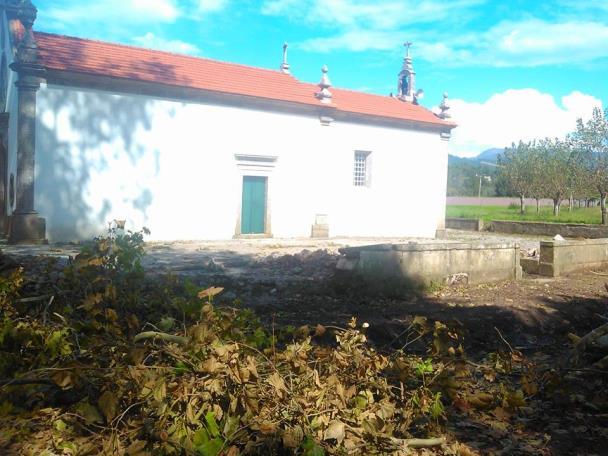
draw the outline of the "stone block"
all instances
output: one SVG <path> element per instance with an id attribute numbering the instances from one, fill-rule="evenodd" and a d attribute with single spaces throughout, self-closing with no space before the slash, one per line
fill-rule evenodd
<path id="1" fill-rule="evenodd" d="M 555 277 L 559 275 L 559 274 L 555 269 L 553 264 L 551 263 L 541 263 L 543 262 L 539 263 L 539 268 L 538 270 L 540 275 L 548 277 Z"/>
<path id="2" fill-rule="evenodd" d="M 48 242 L 46 238 L 46 222 L 44 218 L 40 217 L 36 214 L 14 214 L 9 217 L 9 229 L 8 242 L 12 244 L 44 244 Z"/>
<path id="3" fill-rule="evenodd" d="M 343 249 L 339 250 L 344 260 L 340 265 L 343 270 L 349 269 L 372 281 L 400 280 L 428 285 L 432 283 L 449 283 L 454 281 L 454 277 L 466 277 L 469 284 L 521 279 L 522 270 L 519 261 L 519 244 L 470 244 L 464 243 L 438 242 L 425 244 L 415 243 L 374 245 Z"/>
<path id="4" fill-rule="evenodd" d="M 532 257 L 528 258 L 521 258 L 520 261 L 521 268 L 528 274 L 539 274 L 539 258 L 537 257 Z"/>
<path id="5" fill-rule="evenodd" d="M 445 222 L 445 227 L 449 229 L 465 230 L 470 231 L 482 231 L 484 228 L 484 224 L 482 219 L 461 218 L 455 217 L 446 217 Z"/>
<path id="6" fill-rule="evenodd" d="M 315 219 L 315 225 L 328 225 L 329 223 L 329 216 L 326 214 L 316 214 Z"/>
<path id="7" fill-rule="evenodd" d="M 437 229 L 435 234 L 435 238 L 438 239 L 447 239 L 447 230 L 445 229 Z"/>
<path id="8" fill-rule="evenodd" d="M 608 266 L 608 239 L 589 239 L 585 240 L 543 241 L 540 244 L 540 255 L 539 274 L 551 277 L 559 276 L 571 272 Z"/>
<path id="9" fill-rule="evenodd" d="M 327 225 L 319 224 L 316 224 L 312 225 L 311 233 L 311 237 L 314 238 L 328 238 L 329 236 L 329 226 Z"/>

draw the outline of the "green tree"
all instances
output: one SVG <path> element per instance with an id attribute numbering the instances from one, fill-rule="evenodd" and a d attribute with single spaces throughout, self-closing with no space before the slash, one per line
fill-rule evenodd
<path id="1" fill-rule="evenodd" d="M 571 135 L 571 139 L 576 152 L 588 174 L 596 190 L 600 197 L 600 201 L 602 217 L 602 224 L 608 224 L 608 216 L 606 208 L 606 197 L 608 194 L 608 109 L 604 112 L 599 108 L 594 108 L 591 119 L 584 123 L 582 119 L 577 119 L 577 127 L 575 132 Z"/>
<path id="2" fill-rule="evenodd" d="M 546 138 L 538 143 L 536 150 L 536 158 L 535 163 L 530 166 L 536 170 L 540 177 L 537 182 L 536 186 L 542 188 L 545 196 L 549 197 L 553 202 L 553 215 L 558 217 L 560 210 L 561 202 L 570 195 L 573 170 L 571 160 L 572 154 L 570 144 L 566 141 L 555 139 Z"/>
<path id="3" fill-rule="evenodd" d="M 528 172 L 530 176 L 530 183 L 529 196 L 535 199 L 536 203 L 536 212 L 540 213 L 540 199 L 541 199 L 547 196 L 546 188 L 543 183 L 544 178 L 543 173 L 543 165 L 542 167 L 543 160 L 542 151 L 536 141 L 530 143 L 526 160 L 528 167 Z"/>
<path id="4" fill-rule="evenodd" d="M 501 176 L 506 180 L 514 195 L 520 197 L 520 212 L 525 214 L 525 198 L 530 196 L 532 190 L 533 175 L 531 165 L 532 143 L 526 143 L 521 141 L 516 145 L 514 142 L 511 147 L 505 148 L 504 152 L 497 158 Z"/>
<path id="5" fill-rule="evenodd" d="M 571 151 L 569 169 L 569 188 L 571 203 L 575 200 L 588 202 L 591 199 L 597 199 L 597 190 L 585 163 L 586 161 L 584 155 L 577 148 L 571 136 L 569 136 L 567 140 L 569 143 Z"/>

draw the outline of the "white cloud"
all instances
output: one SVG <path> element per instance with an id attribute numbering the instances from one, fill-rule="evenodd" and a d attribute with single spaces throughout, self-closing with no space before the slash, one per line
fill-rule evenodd
<path id="1" fill-rule="evenodd" d="M 465 27 L 481 8 L 474 8 L 485 1 L 479 0 L 442 1 L 438 0 L 416 1 L 412 0 L 388 1 L 381 2 L 365 0 L 266 0 L 262 6 L 262 14 L 287 17 L 291 20 L 310 24 L 323 34 L 294 44 L 303 49 L 318 52 L 329 52 L 334 50 L 361 51 L 395 50 L 405 38 L 415 42 L 417 58 L 452 66 L 473 65 L 500 67 L 527 67 L 557 64 L 580 64 L 608 57 L 608 25 L 603 18 L 602 8 L 595 15 L 575 13 L 582 8 L 566 4 L 563 10 L 570 13 L 557 15 L 550 20 L 515 14 L 519 19 L 504 20 L 473 32 Z M 608 13 L 608 6 L 603 10 Z M 424 26 L 431 23 L 432 27 Z"/>
<path id="2" fill-rule="evenodd" d="M 228 0 L 198 0 L 198 10 L 204 13 L 213 12 L 217 12 L 225 9 L 228 4 Z"/>
<path id="3" fill-rule="evenodd" d="M 40 15 L 47 22 L 59 22 L 64 25 L 85 25 L 103 22 L 111 24 L 118 22 L 126 24 L 139 24 L 149 22 L 173 22 L 180 16 L 181 12 L 174 0 L 106 0 L 102 2 L 78 2 L 65 0 L 43 9 Z"/>
<path id="4" fill-rule="evenodd" d="M 178 17 L 179 13 L 178 7 L 174 4 L 173 0 L 130 0 L 130 2 L 127 0 L 125 4 L 131 3 L 134 10 L 138 14 L 147 15 L 151 15 L 160 19 L 163 20 L 173 21 Z"/>
<path id="5" fill-rule="evenodd" d="M 450 37 L 455 27 L 465 23 L 477 13 L 474 7 L 487 2 L 485 0 L 390 0 L 381 2 L 373 0 L 266 0 L 261 7 L 262 14 L 285 17 L 295 22 L 308 24 L 317 30 L 330 30 L 333 34 L 311 38 L 293 45 L 302 49 L 318 52 L 328 52 L 342 49 L 355 52 L 371 50 L 394 50 L 399 48 L 404 40 L 415 40 L 416 46 L 424 40 L 424 35 L 415 28 L 424 24 L 432 24 L 432 37 L 442 30 L 449 30 Z"/>
<path id="6" fill-rule="evenodd" d="M 262 4 L 262 14 L 285 16 L 293 20 L 301 21 L 303 20 L 315 25 L 323 25 L 333 27 L 352 27 L 362 29 L 369 29 L 379 31 L 383 29 L 394 29 L 405 25 L 437 21 L 450 18 L 456 20 L 457 12 L 472 6 L 482 4 L 485 0 L 428 0 L 420 1 L 412 0 L 386 1 L 380 2 L 371 0 L 267 0 Z"/>
<path id="7" fill-rule="evenodd" d="M 578 21 L 551 23 L 536 18 L 518 22 L 506 21 L 497 24 L 481 34 L 471 34 L 463 35 L 450 42 L 451 47 L 444 46 L 439 53 L 421 54 L 421 58 L 455 64 L 477 64 L 489 66 L 511 67 L 518 66 L 534 66 L 558 64 L 574 64 L 588 62 L 608 56 L 608 49 L 605 44 L 608 40 L 608 25 L 598 22 L 584 22 Z"/>
<path id="8" fill-rule="evenodd" d="M 534 89 L 511 90 L 493 95 L 483 103 L 472 103 L 457 99 L 451 100 L 453 120 L 458 124 L 450 141 L 450 153 L 461 156 L 473 156 L 486 149 L 494 147 L 504 147 L 520 140 L 526 141 L 547 137 L 564 137 L 575 129 L 577 117 L 588 118 L 591 114 L 593 107 L 602 106 L 602 102 L 592 96 L 575 91 L 563 97 L 559 105 L 552 96 Z"/>
<path id="9" fill-rule="evenodd" d="M 400 36 L 396 36 L 395 32 L 369 31 L 354 30 L 341 35 L 327 38 L 315 38 L 296 43 L 294 47 L 308 51 L 319 52 L 329 52 L 335 49 L 342 49 L 350 51 L 384 50 L 393 49 L 400 45 Z"/>
<path id="10" fill-rule="evenodd" d="M 351 29 L 329 37 L 309 39 L 295 45 L 303 49 L 319 52 L 329 52 L 338 49 L 352 51 L 383 50 L 395 49 L 404 37 L 414 40 L 417 58 L 446 65 L 474 65 L 498 67 L 528 67 L 557 64 L 578 64 L 608 57 L 608 48 L 605 44 L 608 40 L 608 25 L 597 22 L 578 22 L 550 23 L 535 19 L 522 22 L 501 22 L 483 33 L 474 33 L 458 34 L 454 37 L 443 36 L 439 41 L 429 40 L 430 36 L 420 31 L 410 30 Z"/>
<path id="11" fill-rule="evenodd" d="M 416 30 L 350 29 L 329 37 L 313 38 L 295 45 L 303 49 L 319 52 L 329 52 L 337 49 L 350 51 L 389 50 L 395 49 L 405 36 L 415 42 L 416 58 L 451 66 L 472 65 L 499 67 L 528 67 L 557 64 L 578 64 L 608 57 L 608 24 L 596 22 L 577 22 L 549 23 L 535 18 L 520 22 L 502 22 L 481 33 L 462 33 L 451 36 L 446 35 L 435 41 L 437 33 L 428 34 Z"/>
<path id="12" fill-rule="evenodd" d="M 201 52 L 199 48 L 193 44 L 178 40 L 171 40 L 160 37 L 148 31 L 145 35 L 133 38 L 133 42 L 140 46 L 153 49 L 182 54 L 200 55 Z"/>

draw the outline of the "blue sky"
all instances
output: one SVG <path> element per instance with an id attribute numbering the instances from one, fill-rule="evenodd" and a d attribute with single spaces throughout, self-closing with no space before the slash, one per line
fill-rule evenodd
<path id="1" fill-rule="evenodd" d="M 547 136 L 563 136 L 573 129 L 576 118 L 588 116 L 594 106 L 608 106 L 608 13 L 608 0 L 495 1 L 487 0 L 389 0 L 385 1 L 341 0 L 100 0 L 91 3 L 80 0 L 33 0 L 40 11 L 35 29 L 46 31 L 137 45 L 269 68 L 277 68 L 281 60 L 282 42 L 289 41 L 289 60 L 294 76 L 315 83 L 320 77 L 321 65 L 328 64 L 331 81 L 337 86 L 386 95 L 395 90 L 397 74 L 402 64 L 404 40 L 411 41 L 418 88 L 425 90 L 424 104 L 431 109 L 438 104 L 445 90 L 451 95 L 454 119 L 459 123 L 450 146 L 452 154 L 473 155 L 489 147 L 508 145 L 511 141 Z"/>

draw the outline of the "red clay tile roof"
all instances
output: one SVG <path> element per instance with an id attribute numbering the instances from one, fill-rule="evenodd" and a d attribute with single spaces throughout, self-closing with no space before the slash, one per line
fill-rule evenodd
<path id="1" fill-rule="evenodd" d="M 110 43 L 52 34 L 36 32 L 35 38 L 39 48 L 40 63 L 48 69 L 98 75 L 198 89 L 223 93 L 243 95 L 273 100 L 319 106 L 320 102 L 313 96 L 319 89 L 316 85 L 300 82 L 292 76 L 284 74 L 278 70 L 270 70 L 194 57 Z M 436 125 L 451 128 L 456 125 L 444 121 L 422 106 L 402 102 L 395 98 L 334 88 L 330 88 L 333 97 L 331 106 L 339 111 Z"/>

